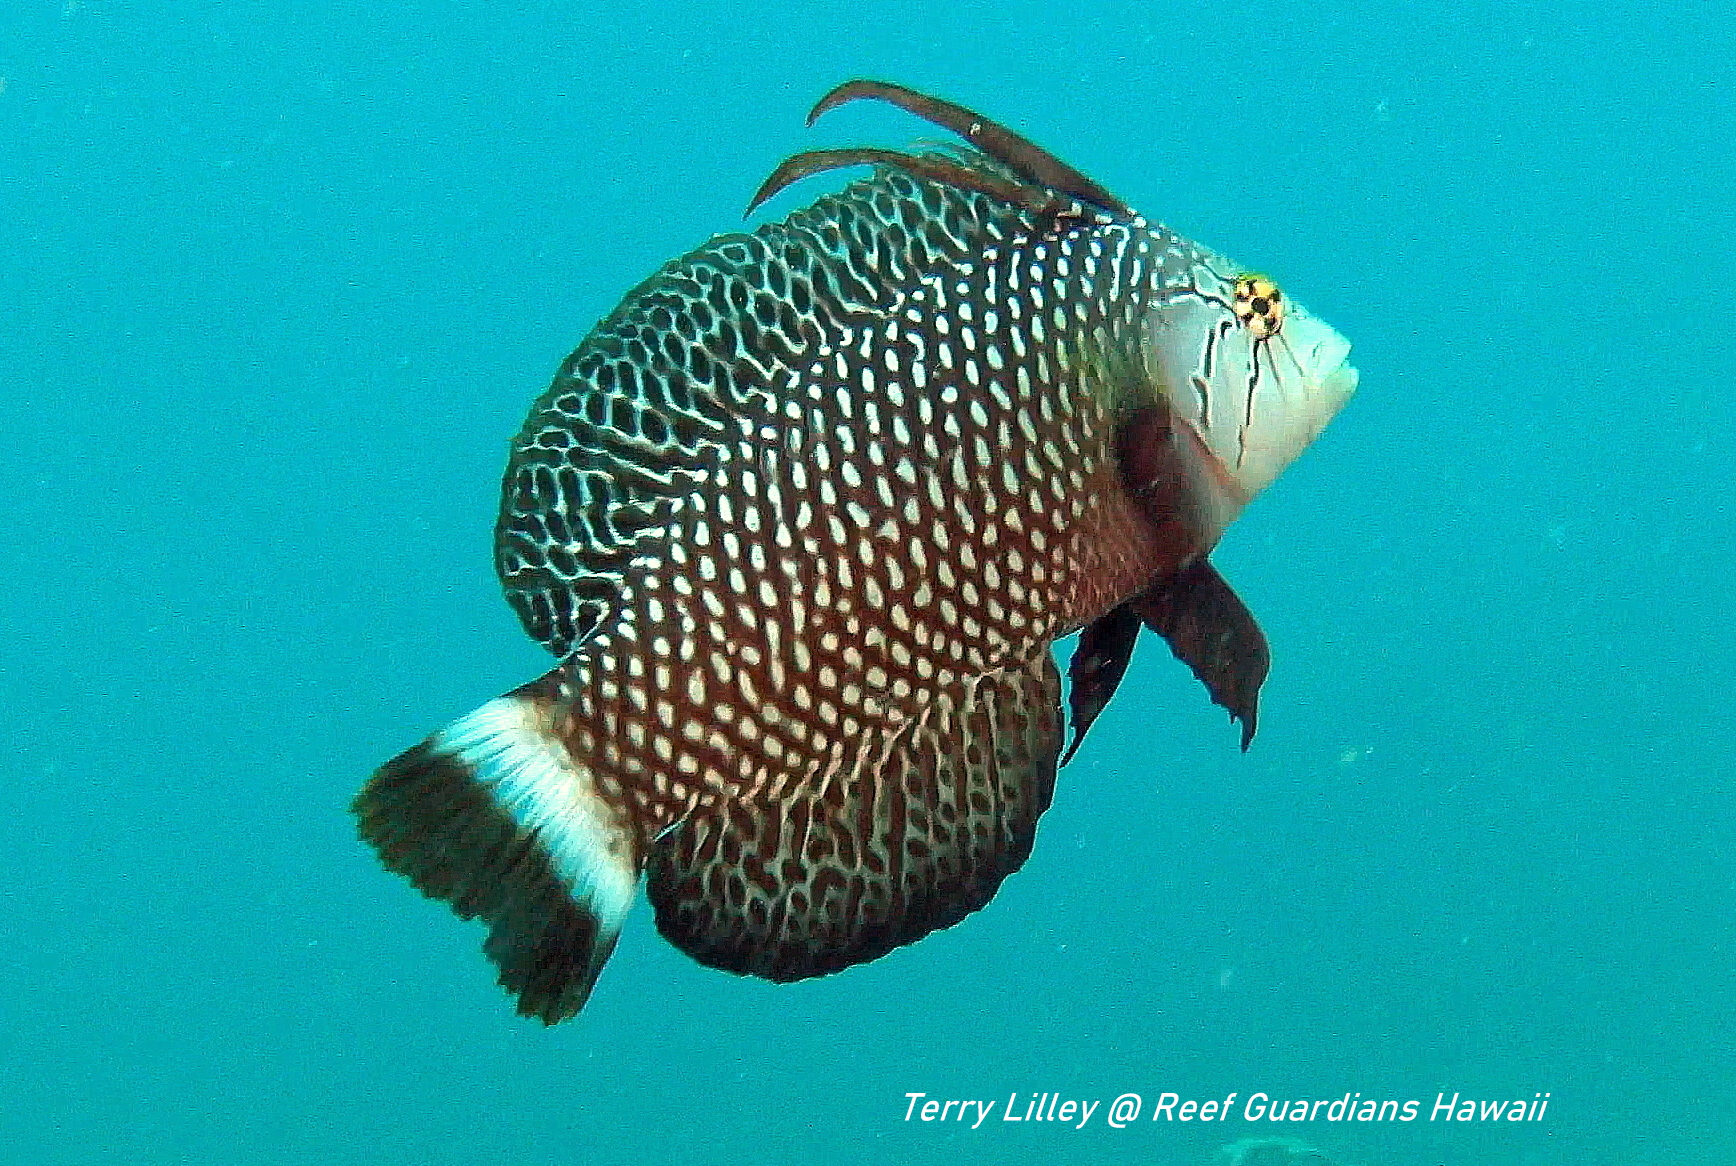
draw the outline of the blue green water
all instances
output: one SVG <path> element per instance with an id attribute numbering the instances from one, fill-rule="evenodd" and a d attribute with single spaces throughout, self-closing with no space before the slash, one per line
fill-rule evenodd
<path id="1" fill-rule="evenodd" d="M 1736 392 L 1736 73 L 1724 4 L 1272 3 L 509 5 L 14 0 L 0 17 L 0 692 L 11 749 L 0 835 L 0 1145 L 13 1163 L 732 1163 L 1193 1163 L 1248 1136 L 1297 1137 L 1348 1166 L 1736 1162 L 1736 798 L 1730 790 Z M 628 286 L 737 218 L 748 193 L 785 153 L 822 144 L 902 143 L 927 131 L 894 113 L 854 108 L 802 129 L 812 98 L 856 75 L 894 78 L 965 102 L 1021 128 L 1151 215 L 1267 272 L 1355 341 L 1363 391 L 1327 434 L 1233 529 L 1216 557 L 1275 645 L 1260 734 L 1249 754 L 1180 665 L 1149 647 L 1060 786 L 1028 866 L 969 922 L 848 974 L 782 988 L 701 969 L 658 939 L 641 908 L 582 1017 L 553 1031 L 515 1018 L 477 951 L 481 932 L 420 899 L 355 842 L 345 804 L 372 767 L 428 730 L 543 670 L 492 578 L 489 535 L 507 440 L 559 361 Z M 1536 1122 L 1246 1122 L 1242 1103 L 1256 1091 L 1280 1098 L 1551 1098 Z M 1042 1092 L 1089 1101 L 1141 1093 L 1146 1116 L 1126 1129 L 1001 1120 Z M 905 1119 L 911 1093 L 997 1101 L 982 1128 Z M 1149 1120 L 1160 1093 L 1238 1099 L 1227 1122 Z"/>

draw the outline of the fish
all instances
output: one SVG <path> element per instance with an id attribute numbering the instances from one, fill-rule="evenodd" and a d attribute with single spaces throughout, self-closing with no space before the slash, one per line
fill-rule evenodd
<path id="1" fill-rule="evenodd" d="M 554 1025 L 584 1008 L 642 886 L 662 936 L 703 965 L 783 983 L 833 973 L 880 957 L 981 910 L 1028 857 L 1061 767 L 1114 695 L 1143 633 L 1161 638 L 1252 741 L 1270 650 L 1254 618 L 1208 558 L 1227 526 L 1317 435 L 1357 388 L 1348 342 L 1271 280 L 1157 224 L 1024 137 L 966 108 L 893 83 L 857 79 L 828 92 L 808 118 L 860 99 L 888 103 L 957 136 L 949 147 L 811 150 L 785 160 L 753 196 L 748 211 L 810 176 L 867 165 L 868 174 L 773 223 L 716 237 L 646 278 L 570 354 L 512 442 L 495 538 L 495 568 L 524 629 L 558 661 L 547 673 L 461 717 L 380 767 L 353 801 L 360 836 L 388 869 L 487 930 L 483 948 L 520 1014 Z M 1073 736 L 1064 754 L 1063 684 L 1051 646 L 1077 632 L 1064 698 Z"/>

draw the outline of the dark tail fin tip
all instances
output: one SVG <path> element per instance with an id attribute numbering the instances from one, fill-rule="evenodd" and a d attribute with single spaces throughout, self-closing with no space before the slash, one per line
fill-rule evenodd
<path id="1" fill-rule="evenodd" d="M 499 971 L 499 983 L 517 997 L 518 1012 L 552 1025 L 579 1012 L 613 949 L 633 892 L 637 862 L 588 778 L 557 742 L 545 737 L 527 695 L 515 694 L 493 702 L 390 761 L 375 774 L 352 803 L 361 838 L 376 849 L 383 863 L 429 897 L 446 901 L 460 918 L 482 918 L 491 929 L 483 949 Z"/>

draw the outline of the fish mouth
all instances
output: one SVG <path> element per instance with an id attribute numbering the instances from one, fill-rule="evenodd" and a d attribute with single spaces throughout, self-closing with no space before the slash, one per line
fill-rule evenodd
<path id="1" fill-rule="evenodd" d="M 1342 401 L 1354 394 L 1359 382 L 1359 372 L 1350 362 L 1347 356 L 1330 372 L 1320 379 L 1321 387 L 1328 397 Z"/>
<path id="2" fill-rule="evenodd" d="M 1302 374 L 1304 411 L 1313 415 L 1306 441 L 1311 441 L 1348 401 L 1359 385 L 1359 371 L 1350 363 L 1351 345 L 1344 337 L 1316 320 L 1311 319 L 1307 322 L 1319 330 L 1298 348 L 1296 366 Z"/>
<path id="3" fill-rule="evenodd" d="M 1343 336 L 1316 319 L 1308 320 L 1314 335 L 1301 351 L 1307 355 L 1298 362 L 1299 370 L 1313 371 L 1313 375 L 1305 378 L 1315 386 L 1311 398 L 1325 403 L 1329 411 L 1321 421 L 1329 420 L 1356 390 L 1359 379 L 1358 370 L 1350 363 L 1351 345 Z"/>
<path id="4" fill-rule="evenodd" d="M 1293 358 L 1295 373 L 1286 384 L 1283 376 L 1273 376 L 1241 407 L 1247 410 L 1214 417 L 1218 425 L 1196 426 L 1203 448 L 1217 460 L 1234 502 L 1219 515 L 1226 524 L 1250 500 L 1258 494 L 1318 436 L 1354 394 L 1359 384 L 1359 372 L 1349 361 L 1350 346 L 1340 337 L 1330 332 L 1312 344 L 1298 345 Z"/>

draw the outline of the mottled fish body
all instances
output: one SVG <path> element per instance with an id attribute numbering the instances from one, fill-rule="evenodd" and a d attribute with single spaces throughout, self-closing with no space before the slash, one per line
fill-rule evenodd
<path id="1" fill-rule="evenodd" d="M 705 964 L 782 981 L 824 974 L 876 957 L 978 910 L 1028 855 L 1061 758 L 1062 688 L 1049 646 L 1083 628 L 1072 666 L 1074 746 L 1115 690 L 1142 625 L 1162 635 L 1251 736 L 1267 647 L 1255 623 L 1206 558 L 1227 524 L 1321 429 L 1355 388 L 1346 342 L 1265 280 L 1133 213 L 1093 183 L 991 121 L 900 88 L 858 81 L 820 103 L 880 97 L 963 133 L 977 147 L 952 155 L 849 151 L 797 156 L 761 192 L 833 165 L 876 162 L 872 176 L 754 233 L 720 236 L 646 280 L 571 355 L 520 431 L 505 479 L 495 561 L 525 629 L 562 662 L 545 676 L 459 720 L 381 768 L 356 801 L 362 833 L 392 870 L 490 928 L 485 948 L 522 1012 L 553 1023 L 579 1011 L 610 952 L 643 877 L 662 934 Z"/>

